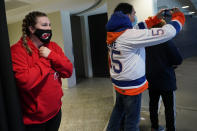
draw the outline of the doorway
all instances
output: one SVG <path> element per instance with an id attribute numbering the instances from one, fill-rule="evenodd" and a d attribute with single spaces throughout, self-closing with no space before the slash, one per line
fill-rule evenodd
<path id="1" fill-rule="evenodd" d="M 93 73 L 93 77 L 109 77 L 108 59 L 108 51 L 106 43 L 106 31 L 105 26 L 107 23 L 107 13 L 102 13 L 104 14 L 100 14 L 88 16 L 89 29 L 90 41 L 91 53 L 92 63 Z"/>

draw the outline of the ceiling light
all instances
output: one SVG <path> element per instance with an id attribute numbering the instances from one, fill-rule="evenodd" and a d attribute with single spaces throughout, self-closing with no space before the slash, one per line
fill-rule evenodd
<path id="1" fill-rule="evenodd" d="M 189 6 L 182 6 L 182 8 L 189 8 Z"/>
<path id="2" fill-rule="evenodd" d="M 196 12 L 189 12 L 189 14 L 194 14 Z"/>

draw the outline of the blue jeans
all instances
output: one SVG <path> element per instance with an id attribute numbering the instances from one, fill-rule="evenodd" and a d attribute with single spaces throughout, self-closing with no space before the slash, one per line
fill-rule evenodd
<path id="1" fill-rule="evenodd" d="M 116 102 L 111 115 L 107 129 L 107 131 L 119 131 L 122 121 L 124 121 L 123 125 L 124 131 L 139 131 L 140 112 L 141 104 L 141 94 L 133 96 L 123 95 L 117 92 L 116 93 Z"/>

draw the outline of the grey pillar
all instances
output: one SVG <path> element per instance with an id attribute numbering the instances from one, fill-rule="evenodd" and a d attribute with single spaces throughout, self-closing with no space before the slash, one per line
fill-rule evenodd
<path id="1" fill-rule="evenodd" d="M 88 20 L 88 16 L 84 15 L 86 16 L 82 16 L 80 17 L 81 19 L 81 23 L 82 39 L 83 49 L 84 63 L 85 65 L 84 64 L 85 70 L 85 76 L 89 78 L 93 77 L 92 65 L 91 54 L 90 44 L 89 31 Z"/>
<path id="2" fill-rule="evenodd" d="M 72 87 L 72 86 L 76 85 L 76 77 L 75 72 L 74 61 L 73 50 L 72 35 L 71 28 L 70 17 L 70 13 L 66 11 L 61 10 L 63 11 L 61 11 L 61 16 L 63 35 L 64 45 L 64 49 L 66 56 L 70 59 L 73 64 L 73 73 L 71 77 L 69 78 L 68 79 L 68 87 Z"/>

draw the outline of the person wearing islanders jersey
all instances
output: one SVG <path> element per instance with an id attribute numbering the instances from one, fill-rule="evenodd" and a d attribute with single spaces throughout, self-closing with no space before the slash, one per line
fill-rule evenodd
<path id="1" fill-rule="evenodd" d="M 109 58 L 110 74 L 113 86 L 116 91 L 116 102 L 111 115 L 107 129 L 107 131 L 117 131 L 120 129 L 120 125 L 124 118 L 124 127 L 123 127 L 125 131 L 139 131 L 139 124 L 141 101 L 141 93 L 148 88 L 148 83 L 145 76 L 145 51 L 144 47 L 150 46 L 162 43 L 171 39 L 181 30 L 184 24 L 185 20 L 184 14 L 177 8 L 173 8 L 171 12 L 172 16 L 172 21 L 161 28 L 155 28 L 149 29 L 153 26 L 161 22 L 162 18 L 163 9 L 158 12 L 156 16 L 148 18 L 145 22 L 141 22 L 134 26 L 135 20 L 136 22 L 135 10 L 131 4 L 125 3 L 118 4 L 113 13 L 106 26 L 107 32 L 107 44 L 109 51 Z"/>

